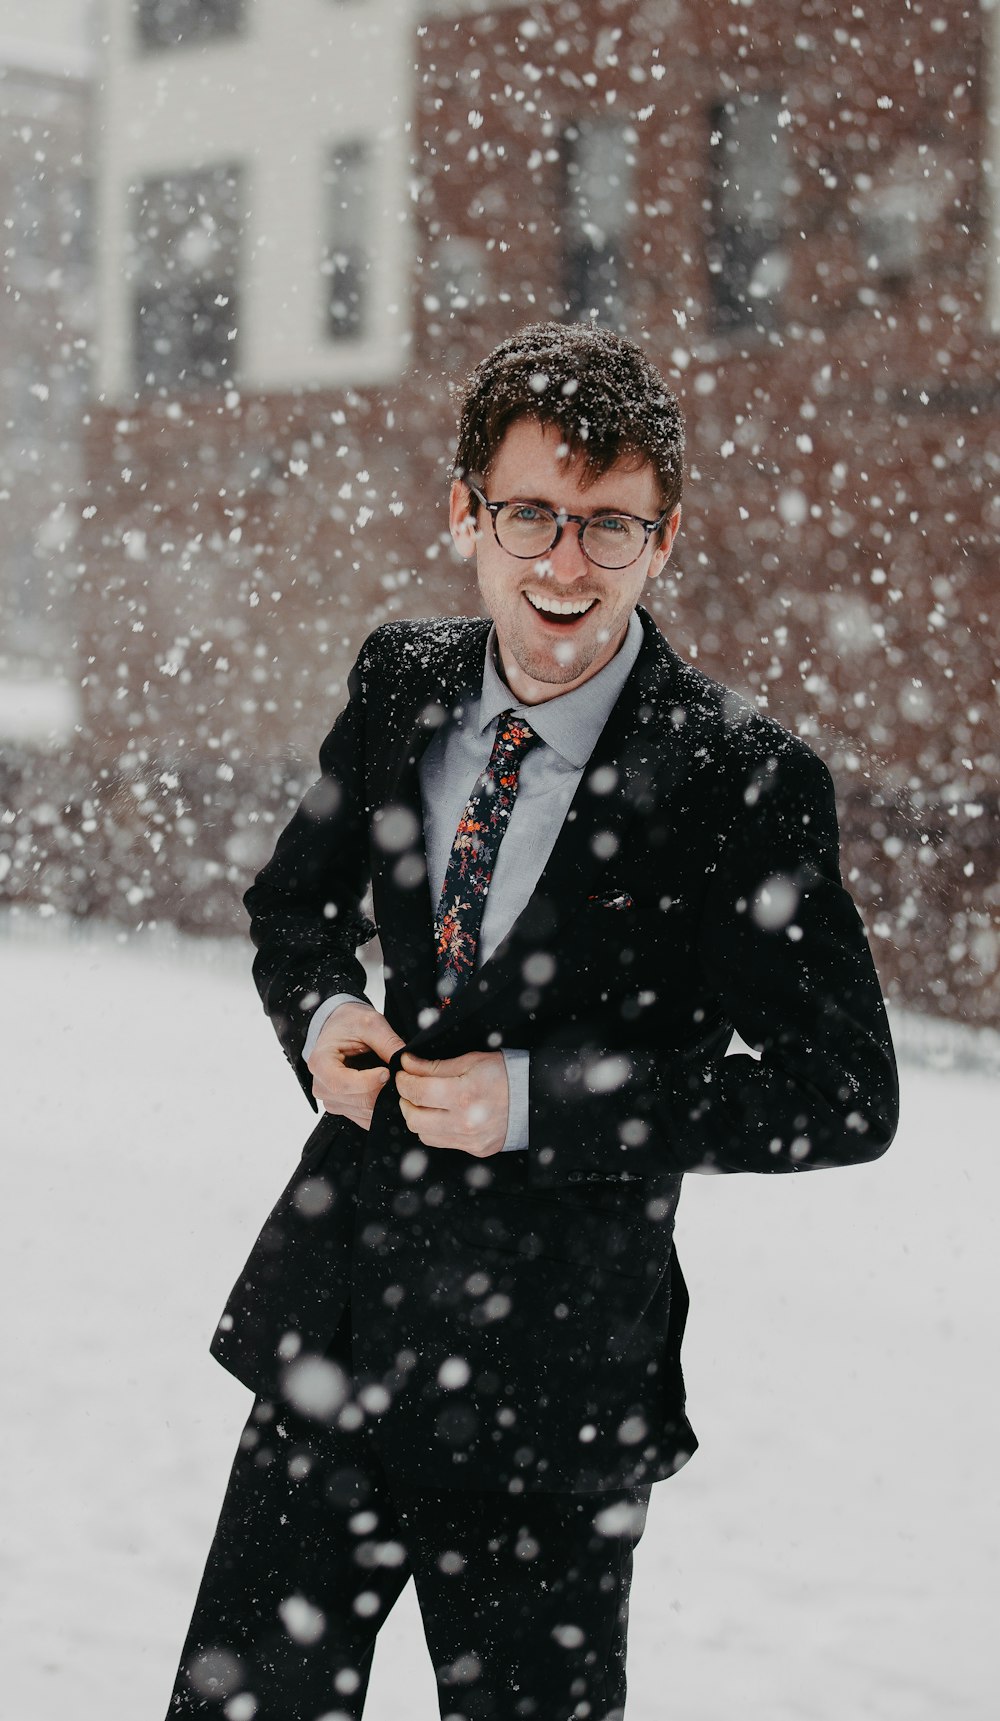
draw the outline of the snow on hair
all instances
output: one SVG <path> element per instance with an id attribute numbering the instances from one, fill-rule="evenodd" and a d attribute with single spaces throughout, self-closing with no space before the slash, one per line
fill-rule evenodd
<path id="1" fill-rule="evenodd" d="M 673 509 L 680 500 L 683 480 L 684 424 L 678 402 L 655 367 L 633 341 L 595 324 L 532 323 L 497 345 L 476 367 L 462 387 L 455 473 L 487 477 L 507 429 L 518 419 L 528 417 L 556 426 L 592 481 L 625 457 L 650 462 L 656 471 L 664 509 Z"/>

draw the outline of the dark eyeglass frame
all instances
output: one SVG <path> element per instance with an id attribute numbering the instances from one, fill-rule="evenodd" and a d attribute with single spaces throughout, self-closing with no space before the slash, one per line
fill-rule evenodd
<path id="1" fill-rule="evenodd" d="M 490 515 L 496 542 L 503 551 L 516 559 L 536 561 L 556 549 L 567 524 L 578 524 L 580 547 L 587 560 L 606 571 L 622 572 L 639 560 L 648 545 L 651 534 L 663 528 L 672 510 L 666 509 L 656 520 L 649 520 L 624 510 L 609 510 L 589 516 L 582 516 L 562 510 L 554 510 L 543 504 L 535 502 L 529 502 L 543 516 L 548 515 L 553 523 L 554 535 L 546 550 L 541 552 L 521 553 L 509 550 L 500 540 L 497 527 L 497 516 L 505 508 L 526 500 L 514 498 L 490 502 L 476 484 L 467 477 L 463 480 L 467 488 Z M 627 520 L 641 526 L 644 532 L 643 543 L 629 562 L 609 565 L 598 561 L 588 551 L 583 542 L 583 534 L 588 526 L 608 518 Z"/>

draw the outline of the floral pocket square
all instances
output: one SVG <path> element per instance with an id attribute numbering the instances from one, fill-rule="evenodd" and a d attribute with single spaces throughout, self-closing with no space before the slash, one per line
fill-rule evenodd
<path id="1" fill-rule="evenodd" d="M 624 891 L 615 893 L 590 895 L 587 902 L 595 907 L 617 910 L 626 910 L 633 909 L 635 905 L 634 900 L 630 893 Z"/>

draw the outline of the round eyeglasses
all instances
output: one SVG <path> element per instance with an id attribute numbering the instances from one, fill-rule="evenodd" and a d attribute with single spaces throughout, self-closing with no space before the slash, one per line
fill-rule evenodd
<path id="1" fill-rule="evenodd" d="M 628 513 L 602 513 L 584 516 L 550 508 L 540 503 L 512 500 L 490 502 L 476 484 L 465 478 L 465 485 L 490 515 L 496 540 L 501 549 L 519 559 L 540 559 L 556 548 L 566 526 L 571 523 L 578 526 L 580 547 L 590 563 L 607 570 L 622 571 L 640 558 L 652 534 L 663 528 L 670 512 L 666 509 L 658 519 L 650 520 Z"/>

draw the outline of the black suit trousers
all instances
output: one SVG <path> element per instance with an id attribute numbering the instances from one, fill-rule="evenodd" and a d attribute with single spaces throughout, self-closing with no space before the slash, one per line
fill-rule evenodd
<path id="1" fill-rule="evenodd" d="M 362 1714 L 376 1636 L 409 1577 L 413 1576 L 438 1686 L 440 1715 L 448 1721 L 562 1721 L 619 1721 L 624 1712 L 627 1615 L 633 1550 L 644 1528 L 649 1487 L 596 1495 L 414 1490 L 397 1486 L 385 1472 L 363 1427 L 332 1429 L 259 1399 L 244 1430 L 182 1657 L 169 1712 L 172 1721 L 197 1716 L 229 1721 L 358 1721 Z"/>

